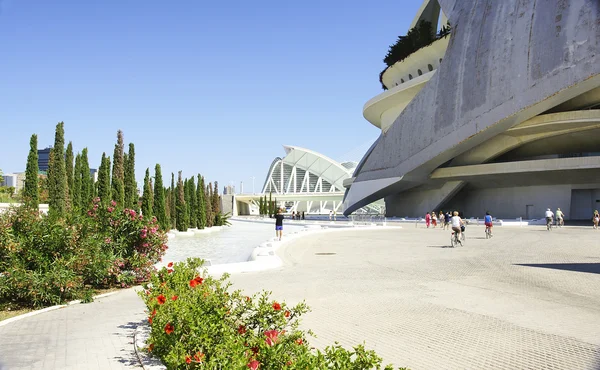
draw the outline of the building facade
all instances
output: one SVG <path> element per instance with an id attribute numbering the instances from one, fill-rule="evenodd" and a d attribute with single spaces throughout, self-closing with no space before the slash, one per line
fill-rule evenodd
<path id="1" fill-rule="evenodd" d="M 590 219 L 594 210 L 600 208 L 600 5 L 597 0 L 545 1 L 543 6 L 536 7 L 534 2 L 511 0 L 486 2 L 447 0 L 425 0 L 411 26 L 423 20 L 439 25 L 447 19 L 452 26 L 450 36 L 440 38 L 390 67 L 382 75 L 382 81 L 388 90 L 367 102 L 363 112 L 366 119 L 381 130 L 381 135 L 359 163 L 351 179 L 346 182 L 343 213 L 348 214 L 377 199 L 385 199 L 387 215 L 415 217 L 434 210 L 460 210 L 468 217 L 480 217 L 487 211 L 501 218 L 541 218 L 547 208 L 561 208 L 569 219 Z"/>
<path id="2" fill-rule="evenodd" d="M 47 172 L 49 167 L 50 154 L 52 149 L 52 147 L 48 147 L 44 149 L 38 149 L 38 167 L 39 171 L 42 171 Z"/>

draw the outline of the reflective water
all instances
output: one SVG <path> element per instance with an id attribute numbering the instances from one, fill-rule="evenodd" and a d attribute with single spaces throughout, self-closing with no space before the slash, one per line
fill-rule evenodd
<path id="1" fill-rule="evenodd" d="M 163 263 L 158 265 L 163 265 L 169 262 L 176 262 L 183 261 L 190 257 L 196 257 L 206 259 L 210 259 L 213 265 L 218 264 L 248 261 L 253 249 L 263 242 L 275 236 L 275 230 L 274 223 L 268 224 L 239 221 L 231 221 L 232 227 L 225 227 L 220 231 L 204 234 L 197 234 L 193 236 L 177 236 L 168 241 L 169 248 L 163 258 Z M 286 232 L 298 231 L 303 228 L 303 224 L 299 226 L 286 224 L 284 228 L 284 238 Z"/>

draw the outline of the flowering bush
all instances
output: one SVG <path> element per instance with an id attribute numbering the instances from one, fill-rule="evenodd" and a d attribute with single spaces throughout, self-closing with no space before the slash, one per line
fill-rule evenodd
<path id="1" fill-rule="evenodd" d="M 0 302 L 10 302 L 21 305 L 38 306 L 57 304 L 89 295 L 89 289 L 114 286 L 125 287 L 148 280 L 156 262 L 160 260 L 167 247 L 165 233 L 159 232 L 155 220 L 141 219 L 134 210 L 118 210 L 112 205 L 102 206 L 97 198 L 91 208 L 83 217 L 75 213 L 65 218 L 40 215 L 37 211 L 24 207 L 15 207 L 0 215 Z"/>
<path id="2" fill-rule="evenodd" d="M 304 302 L 291 307 L 282 302 L 272 300 L 268 291 L 248 297 L 240 291 L 229 292 L 230 285 L 225 274 L 220 280 L 198 274 L 203 262 L 198 259 L 190 259 L 184 263 L 170 264 L 152 275 L 150 283 L 144 285 L 144 290 L 139 292 L 148 309 L 148 320 L 151 330 L 147 350 L 160 358 L 169 369 L 353 369 L 381 369 L 381 360 L 375 352 L 366 350 L 361 344 L 351 350 L 347 350 L 338 345 L 327 347 L 324 352 L 312 350 L 307 341 L 307 333 L 299 329 L 300 316 L 310 310 Z M 390 364 L 385 369 L 392 369 Z"/>

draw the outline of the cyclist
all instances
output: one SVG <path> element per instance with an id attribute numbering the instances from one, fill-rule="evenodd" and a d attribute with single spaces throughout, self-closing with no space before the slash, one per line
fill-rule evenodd
<path id="1" fill-rule="evenodd" d="M 564 214 L 561 210 L 560 208 L 557 208 L 555 215 L 556 217 L 556 225 L 559 226 L 564 226 Z"/>
<path id="2" fill-rule="evenodd" d="M 490 211 L 488 211 L 485 216 L 484 221 L 487 233 L 489 229 L 489 235 L 490 237 L 492 236 L 492 232 L 493 222 L 492 224 L 493 219 L 489 212 Z"/>
<path id="3" fill-rule="evenodd" d="M 462 219 L 458 216 L 458 212 L 454 210 L 453 215 L 451 219 L 451 225 L 453 232 L 457 233 L 458 235 L 458 240 L 460 240 L 462 233 L 461 227 L 464 224 Z"/>
<path id="4" fill-rule="evenodd" d="M 547 207 L 547 211 L 545 213 L 546 223 L 547 227 L 549 225 L 551 225 L 547 228 L 551 227 L 553 218 L 554 218 L 554 214 L 549 207 L 548 209 Z"/>

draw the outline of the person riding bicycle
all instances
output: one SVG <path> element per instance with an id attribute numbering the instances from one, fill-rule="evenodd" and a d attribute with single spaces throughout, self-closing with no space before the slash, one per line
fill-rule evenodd
<path id="1" fill-rule="evenodd" d="M 561 210 L 560 208 L 557 208 L 555 215 L 556 217 L 556 224 L 562 226 L 564 225 L 564 214 Z"/>
<path id="2" fill-rule="evenodd" d="M 461 226 L 464 224 L 462 219 L 458 216 L 458 212 L 454 210 L 451 220 L 451 225 L 453 232 L 457 233 L 459 240 L 461 239 L 462 233 Z"/>
<path id="3" fill-rule="evenodd" d="M 486 230 L 489 229 L 489 235 L 492 236 L 493 218 L 488 211 L 485 216 L 484 221 L 486 228 Z"/>
<path id="4" fill-rule="evenodd" d="M 554 213 L 552 212 L 550 208 L 547 208 L 547 211 L 545 213 L 546 222 L 547 226 L 549 224 L 551 225 L 554 217 Z"/>

